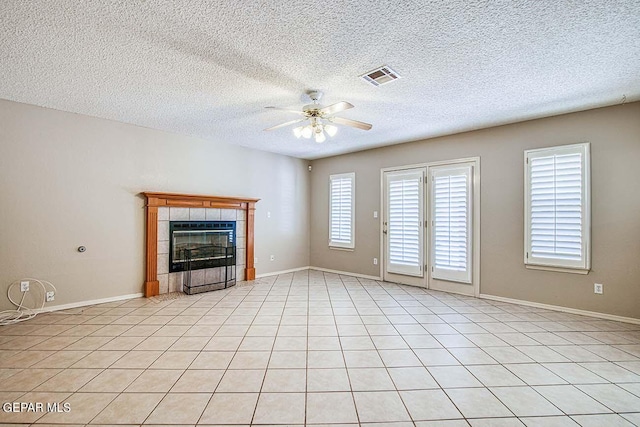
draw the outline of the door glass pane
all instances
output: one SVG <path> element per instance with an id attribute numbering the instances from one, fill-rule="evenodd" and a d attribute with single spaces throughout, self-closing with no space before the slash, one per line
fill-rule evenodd
<path id="1" fill-rule="evenodd" d="M 422 199 L 422 171 L 417 172 L 405 172 L 390 174 L 387 178 L 387 270 L 394 273 L 422 276 L 422 232 L 423 228 Z"/>
<path id="2" fill-rule="evenodd" d="M 471 166 L 444 166 L 431 169 L 431 251 L 432 273 L 433 278 L 467 283 L 471 283 Z"/>

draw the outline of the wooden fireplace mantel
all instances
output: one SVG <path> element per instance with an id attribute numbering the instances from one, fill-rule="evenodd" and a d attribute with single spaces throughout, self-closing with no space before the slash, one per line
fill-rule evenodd
<path id="1" fill-rule="evenodd" d="M 158 207 L 209 208 L 246 210 L 246 233 L 245 280 L 255 280 L 254 255 L 254 235 L 255 205 L 260 199 L 183 194 L 150 192 L 141 193 L 146 197 L 146 279 L 144 285 L 144 297 L 151 297 L 159 294 L 159 282 L 157 276 L 157 247 L 158 225 Z"/>

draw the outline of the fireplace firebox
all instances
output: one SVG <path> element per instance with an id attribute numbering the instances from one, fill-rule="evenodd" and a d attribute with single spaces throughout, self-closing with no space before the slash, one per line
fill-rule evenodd
<path id="1" fill-rule="evenodd" d="M 169 258 L 169 272 L 189 271 L 217 267 L 235 266 L 236 221 L 170 221 Z"/>

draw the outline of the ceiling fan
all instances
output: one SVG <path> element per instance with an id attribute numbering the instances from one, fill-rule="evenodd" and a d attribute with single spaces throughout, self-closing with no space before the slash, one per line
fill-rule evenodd
<path id="1" fill-rule="evenodd" d="M 303 118 L 290 121 L 265 129 L 265 131 L 269 131 L 303 122 L 309 122 L 293 129 L 294 135 L 298 138 L 303 137 L 308 139 L 313 136 L 316 142 L 321 143 L 326 140 L 326 134 L 333 137 L 337 132 L 337 127 L 333 124 L 344 125 L 364 130 L 370 130 L 373 126 L 367 123 L 335 116 L 335 114 L 354 107 L 351 103 L 343 101 L 325 107 L 318 104 L 323 92 L 316 90 L 306 92 L 313 103 L 303 106 L 302 111 L 275 107 L 270 106 L 265 108 L 293 113 L 303 116 Z"/>

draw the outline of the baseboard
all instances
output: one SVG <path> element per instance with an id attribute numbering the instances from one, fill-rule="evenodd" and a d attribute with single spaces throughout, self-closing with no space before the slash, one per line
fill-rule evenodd
<path id="1" fill-rule="evenodd" d="M 640 324 L 640 319 L 615 315 L 584 310 L 566 307 L 534 302 L 497 296 L 485 294 L 481 294 L 477 297 L 501 302 L 516 304 L 538 308 L 586 316 L 608 320 L 636 324 Z"/>
<path id="2" fill-rule="evenodd" d="M 318 267 L 312 266 L 311 266 L 307 268 L 314 270 L 331 273 L 342 275 L 345 275 L 357 277 L 373 280 L 381 280 L 381 277 L 377 276 L 364 275 L 362 274 L 350 272 L 335 270 Z"/>
<path id="3" fill-rule="evenodd" d="M 92 300 L 83 301 L 74 303 L 65 304 L 45 307 L 37 312 L 41 313 L 50 312 L 70 309 L 82 307 L 95 305 L 97 304 L 113 302 L 143 297 L 143 293 L 137 293 L 135 294 L 130 294 Z"/>
<path id="4" fill-rule="evenodd" d="M 302 267 L 301 267 L 285 270 L 266 273 L 258 274 L 257 273 L 256 278 L 258 278 L 267 277 L 277 275 L 290 273 L 309 269 L 312 267 L 306 266 Z"/>

